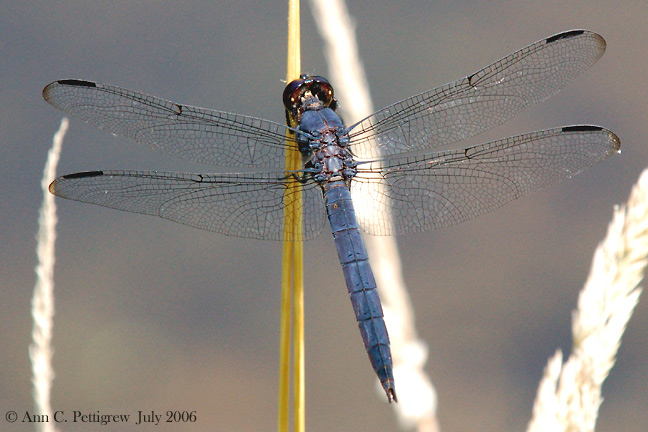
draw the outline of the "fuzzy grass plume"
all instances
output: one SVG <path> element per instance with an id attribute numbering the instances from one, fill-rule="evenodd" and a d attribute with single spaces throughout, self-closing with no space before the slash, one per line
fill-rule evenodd
<path id="1" fill-rule="evenodd" d="M 54 136 L 53 145 L 49 152 L 41 184 L 43 192 L 43 202 L 40 209 L 39 220 L 39 229 L 37 237 L 37 254 L 39 263 L 36 268 L 37 280 L 34 290 L 32 301 L 32 315 L 34 322 L 32 334 L 33 342 L 29 348 L 29 354 L 32 365 L 34 391 L 33 395 L 35 404 L 36 413 L 47 416 L 51 418 L 52 411 L 50 401 L 51 386 L 54 374 L 51 362 L 53 351 L 51 344 L 54 309 L 54 290 L 53 273 L 55 258 L 54 247 L 55 243 L 57 218 L 54 197 L 48 190 L 49 184 L 54 180 L 58 161 L 64 137 L 68 127 L 68 118 L 63 118 L 59 129 Z M 57 430 L 51 422 L 37 422 L 37 427 L 40 432 L 53 432 Z"/>
<path id="2" fill-rule="evenodd" d="M 579 297 L 578 308 L 574 311 L 572 327 L 573 339 L 573 351 L 566 363 L 562 362 L 562 353 L 559 349 L 549 361 L 540 384 L 528 432 L 551 431 L 594 431 L 601 400 L 601 386 L 615 362 L 622 335 L 637 303 L 642 290 L 638 286 L 642 279 L 648 260 L 648 170 L 644 170 L 634 188 L 627 203 L 616 208 L 606 237 L 596 250 L 588 279 Z"/>

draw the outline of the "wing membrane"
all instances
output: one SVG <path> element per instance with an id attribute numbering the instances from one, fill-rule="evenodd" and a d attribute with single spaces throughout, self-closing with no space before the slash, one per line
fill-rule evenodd
<path id="1" fill-rule="evenodd" d="M 271 240 L 283 240 L 284 194 L 291 200 L 299 187 L 303 189 L 303 233 L 301 238 L 292 238 L 288 240 L 305 240 L 313 238 L 321 231 L 325 218 L 325 209 L 321 190 L 315 183 L 308 183 L 303 186 L 283 178 L 285 174 L 271 172 L 255 173 L 199 174 L 150 171 L 94 171 L 67 175 L 58 178 L 50 186 L 50 192 L 60 197 L 130 212 L 156 216 L 197 228 L 231 236 Z"/>
<path id="2" fill-rule="evenodd" d="M 351 146 L 355 154 L 363 158 L 372 158 L 433 148 L 462 140 L 476 135 L 508 120 L 529 106 L 544 100 L 556 93 L 595 63 L 605 51 L 605 41 L 600 35 L 585 30 L 573 30 L 544 39 L 518 51 L 463 79 L 403 100 L 380 110 L 350 128 Z"/>
<path id="3" fill-rule="evenodd" d="M 266 120 L 241 115 L 178 104 L 163 99 L 110 85 L 78 80 L 60 80 L 45 86 L 43 96 L 48 103 L 73 116 L 116 135 L 128 138 L 162 152 L 196 162 L 219 166 L 238 167 L 261 167 L 274 168 L 284 165 L 287 126 Z"/>
<path id="4" fill-rule="evenodd" d="M 508 138 L 464 149 L 440 152 L 421 156 L 395 157 L 359 165 L 359 172 L 351 186 L 357 218 L 365 231 L 376 236 L 415 232 L 452 225 L 491 211 L 525 194 L 571 177 L 617 152 L 621 146 L 618 137 L 610 131 L 597 126 L 581 125 L 546 130 Z M 388 220 L 391 214 L 393 223 Z"/>

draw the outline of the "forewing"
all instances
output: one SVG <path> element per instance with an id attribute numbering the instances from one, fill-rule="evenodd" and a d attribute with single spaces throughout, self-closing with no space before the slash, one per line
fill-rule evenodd
<path id="1" fill-rule="evenodd" d="M 314 183 L 301 184 L 284 179 L 283 173 L 249 173 L 201 174 L 148 171 L 93 171 L 67 175 L 57 178 L 50 186 L 50 192 L 60 197 L 130 212 L 156 216 L 197 228 L 231 236 L 270 240 L 283 240 L 284 207 L 287 200 L 296 200 L 295 192 L 299 189 L 304 190 L 300 210 L 303 215 L 303 230 L 301 235 L 288 236 L 288 240 L 305 240 L 315 237 L 321 230 L 324 222 L 325 210 L 321 189 Z"/>
<path id="2" fill-rule="evenodd" d="M 350 128 L 351 148 L 356 155 L 362 158 L 372 158 L 432 148 L 459 141 L 476 135 L 508 120 L 524 109 L 553 95 L 595 63 L 605 50 L 605 41 L 600 35 L 584 30 L 571 30 L 540 41 L 518 51 L 463 79 L 403 100 L 380 110 Z"/>
<path id="3" fill-rule="evenodd" d="M 275 168 L 284 164 L 286 141 L 286 126 L 266 120 L 241 115 L 178 104 L 152 96 L 105 84 L 76 80 L 62 80 L 51 83 L 43 89 L 43 96 L 48 103 L 69 114 L 115 135 L 125 137 L 146 145 L 156 150 L 192 161 L 219 166 L 236 167 L 262 167 Z"/>
<path id="4" fill-rule="evenodd" d="M 597 126 L 581 125 L 546 130 L 500 140 L 464 149 L 440 152 L 421 156 L 397 157 L 358 165 L 359 171 L 352 184 L 352 190 L 357 218 L 363 230 L 375 235 L 386 235 L 415 232 L 452 225 L 491 211 L 525 194 L 571 177 L 619 151 L 620 145 L 618 137 L 610 131 Z"/>

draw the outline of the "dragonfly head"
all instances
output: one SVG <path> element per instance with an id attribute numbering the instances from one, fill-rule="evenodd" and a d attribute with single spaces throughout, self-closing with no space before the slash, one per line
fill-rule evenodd
<path id="1" fill-rule="evenodd" d="M 286 109 L 291 115 L 293 119 L 299 121 L 303 112 L 307 109 L 317 106 L 327 107 L 335 110 L 337 106 L 337 101 L 334 96 L 334 92 L 332 87 L 328 80 L 320 76 L 301 75 L 300 78 L 289 83 L 286 87 L 283 94 L 283 102 Z"/>

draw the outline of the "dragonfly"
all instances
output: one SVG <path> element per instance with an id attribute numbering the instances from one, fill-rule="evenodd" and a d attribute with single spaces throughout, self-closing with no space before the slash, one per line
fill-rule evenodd
<path id="1" fill-rule="evenodd" d="M 328 219 L 364 346 L 389 401 L 397 401 L 389 340 L 376 284 L 361 233 L 388 235 L 417 232 L 456 224 L 493 210 L 529 192 L 563 181 L 620 151 L 619 137 L 603 127 L 583 124 L 548 129 L 463 148 L 445 150 L 438 148 L 464 140 L 505 122 L 533 104 L 549 98 L 592 66 L 606 50 L 603 37 L 588 30 L 570 30 L 544 39 L 515 52 L 462 79 L 394 103 L 347 127 L 335 110 L 339 108 L 332 85 L 324 77 L 304 75 L 287 85 L 282 95 L 286 116 L 294 120 L 293 126 L 249 116 L 184 105 L 107 84 L 69 79 L 56 81 L 43 88 L 43 98 L 53 106 L 92 125 L 170 155 L 223 168 L 208 174 L 131 170 L 96 170 L 63 175 L 50 184 L 49 191 L 60 197 L 130 212 L 151 215 L 220 234 L 252 239 L 302 241 L 318 236 Z M 299 204 L 303 221 L 301 231 L 284 230 L 284 208 L 288 203 Z M 302 163 L 299 169 L 285 169 L 285 153 L 299 151 Z"/>

